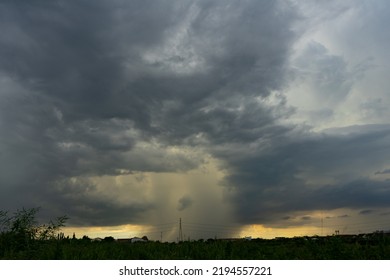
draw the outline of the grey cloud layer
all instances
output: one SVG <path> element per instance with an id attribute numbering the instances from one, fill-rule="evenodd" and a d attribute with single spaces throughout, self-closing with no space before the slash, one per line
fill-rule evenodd
<path id="1" fill-rule="evenodd" d="M 90 194 L 96 187 L 87 176 L 121 175 L 142 172 L 181 172 L 194 169 L 204 162 L 201 151 L 219 159 L 228 173 L 224 181 L 240 222 L 269 222 L 296 210 L 314 210 L 319 206 L 323 208 L 385 206 L 389 194 L 386 183 L 358 177 L 362 172 L 368 175 L 367 164 L 376 172 L 387 169 L 385 156 L 388 149 L 388 128 L 345 137 L 328 136 L 319 137 L 279 123 L 293 113 L 282 96 L 270 93 L 283 89 L 288 81 L 288 61 L 292 44 L 298 35 L 291 28 L 298 18 L 294 7 L 284 2 L 269 1 L 117 1 L 46 2 L 2 1 L 0 12 L 0 75 L 0 167 L 1 203 L 7 208 L 41 204 L 56 208 L 58 213 L 68 209 L 76 224 L 110 225 L 138 221 L 141 215 L 157 205 L 151 201 L 141 201 L 124 206 Z M 183 211 L 192 205 L 191 194 L 179 200 L 178 210 Z M 331 56 L 329 62 L 344 70 L 343 61 Z M 323 180 L 325 175 L 337 178 L 330 184 L 312 183 Z M 344 77 L 336 74 L 338 80 L 341 88 Z M 324 95 L 331 89 L 324 84 Z M 173 152 L 172 148 L 180 148 L 183 152 Z M 363 156 L 367 162 L 358 161 Z"/>
<path id="2" fill-rule="evenodd" d="M 333 135 L 325 134 L 321 136 L 308 134 L 299 140 L 286 139 L 284 143 L 273 145 L 266 151 L 260 151 L 252 150 L 252 155 L 237 159 L 228 158 L 233 167 L 227 180 L 231 188 L 232 198 L 237 205 L 247 205 L 239 210 L 241 219 L 251 222 L 261 221 L 267 223 L 277 222 L 286 213 L 297 211 L 324 210 L 329 210 L 347 207 L 355 209 L 360 209 L 366 207 L 387 207 L 390 201 L 389 190 L 389 181 L 375 179 L 376 170 L 389 164 L 387 153 L 389 148 L 390 132 L 389 126 L 358 126 L 360 127 L 342 129 L 345 135 Z"/>

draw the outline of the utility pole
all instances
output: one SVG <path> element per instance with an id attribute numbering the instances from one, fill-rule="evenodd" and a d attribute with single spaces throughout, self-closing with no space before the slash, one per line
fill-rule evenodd
<path id="1" fill-rule="evenodd" d="M 182 226 L 182 222 L 180 217 L 179 222 L 179 239 L 178 237 L 179 242 L 183 241 L 183 237 Z"/>
<path id="2" fill-rule="evenodd" d="M 161 230 L 160 237 L 160 241 L 162 244 L 162 236 L 163 232 Z"/>

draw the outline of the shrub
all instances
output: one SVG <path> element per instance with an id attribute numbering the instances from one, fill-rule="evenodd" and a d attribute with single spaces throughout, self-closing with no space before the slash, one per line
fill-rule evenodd
<path id="1" fill-rule="evenodd" d="M 36 219 L 36 215 L 40 208 L 36 208 L 26 209 L 25 208 L 16 211 L 13 216 L 9 216 L 7 211 L 0 211 L 0 259 L 9 256 L 20 256 L 16 258 L 26 258 L 24 256 L 29 256 L 31 252 L 26 251 L 34 251 L 35 241 L 55 240 L 60 229 L 64 226 L 66 221 L 68 218 L 64 216 L 59 217 L 47 224 L 39 224 Z"/>

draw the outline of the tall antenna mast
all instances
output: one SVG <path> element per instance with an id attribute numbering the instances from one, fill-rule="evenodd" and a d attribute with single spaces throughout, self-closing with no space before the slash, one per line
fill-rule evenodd
<path id="1" fill-rule="evenodd" d="M 182 222 L 180 217 L 179 222 L 179 242 L 183 241 L 183 237 L 182 226 Z"/>

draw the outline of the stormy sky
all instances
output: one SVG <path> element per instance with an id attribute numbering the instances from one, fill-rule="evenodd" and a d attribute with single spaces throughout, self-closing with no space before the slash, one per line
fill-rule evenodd
<path id="1" fill-rule="evenodd" d="M 1 0 L 0 6 L 0 209 L 12 211 L 24 207 L 40 207 L 42 217 L 69 216 L 68 225 L 73 228 L 111 229 L 125 235 L 120 229 L 137 226 L 146 233 L 173 235 L 180 217 L 188 236 L 240 235 L 245 233 L 260 236 L 275 229 L 275 234 L 286 234 L 293 229 L 295 234 L 331 233 L 335 230 L 355 232 L 390 229 L 387 218 L 390 213 L 390 98 L 389 60 L 390 34 L 386 28 L 390 23 L 390 3 L 384 0 L 370 1 L 269 1 L 265 0 L 223 1 L 127 1 L 123 0 L 33 1 Z"/>

